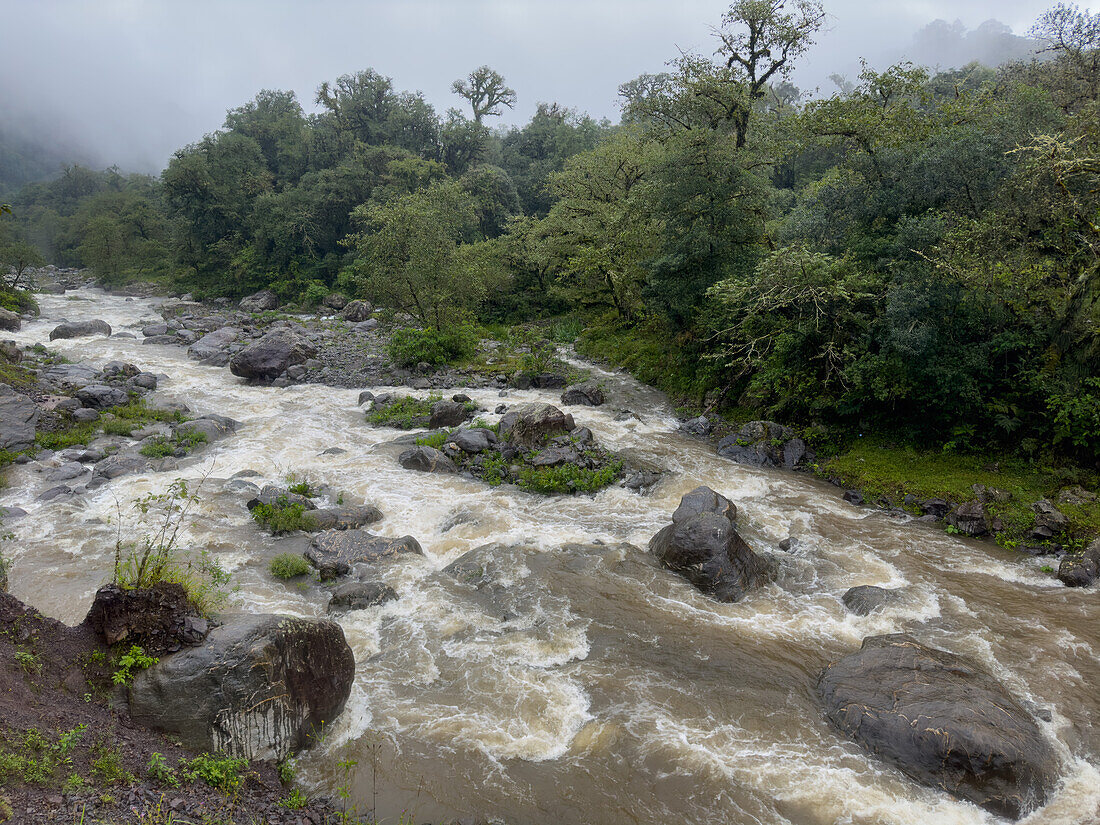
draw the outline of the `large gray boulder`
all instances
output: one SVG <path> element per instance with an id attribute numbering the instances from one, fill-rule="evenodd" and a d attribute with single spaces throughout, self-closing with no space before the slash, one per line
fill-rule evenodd
<path id="1" fill-rule="evenodd" d="M 279 300 L 275 293 L 269 290 L 261 290 L 242 299 L 239 303 L 239 308 L 245 312 L 262 312 L 276 309 L 279 305 Z"/>
<path id="2" fill-rule="evenodd" d="M 224 327 L 205 335 L 189 347 L 188 356 L 196 360 L 203 361 L 223 357 L 228 361 L 228 348 L 237 338 L 242 330 L 232 327 Z"/>
<path id="3" fill-rule="evenodd" d="M 769 421 L 754 421 L 744 424 L 740 431 L 725 437 L 717 444 L 718 455 L 740 463 L 763 467 L 780 467 L 792 469 L 811 459 L 812 455 L 805 444 L 791 428 Z"/>
<path id="4" fill-rule="evenodd" d="M 344 308 L 341 314 L 342 318 L 350 322 L 362 322 L 370 319 L 372 311 L 372 307 L 370 303 L 362 300 L 351 300 Z"/>
<path id="5" fill-rule="evenodd" d="M 0 330 L 9 331 L 18 331 L 21 327 L 21 320 L 19 315 L 4 308 L 0 308 Z"/>
<path id="6" fill-rule="evenodd" d="M 516 446 L 535 449 L 543 447 L 550 438 L 571 432 L 576 426 L 572 416 L 551 405 L 542 403 L 532 403 L 522 405 L 506 413 L 500 421 L 499 438 Z"/>
<path id="7" fill-rule="evenodd" d="M 98 410 L 102 410 L 112 407 L 126 404 L 129 400 L 128 393 L 117 387 L 101 384 L 92 384 L 78 390 L 74 395 L 85 407 Z"/>
<path id="8" fill-rule="evenodd" d="M 604 404 L 604 395 L 598 383 L 594 381 L 589 381 L 584 383 L 568 386 L 562 394 L 561 398 L 562 404 L 573 405 L 598 406 Z"/>
<path id="9" fill-rule="evenodd" d="M 399 463 L 403 468 L 423 472 L 449 474 L 458 473 L 458 467 L 440 450 L 427 446 L 417 446 L 401 453 L 398 459 Z"/>
<path id="10" fill-rule="evenodd" d="M 464 404 L 449 400 L 441 400 L 434 403 L 431 407 L 429 426 L 432 429 L 450 428 L 459 426 L 472 416 L 472 412 L 466 408 Z"/>
<path id="11" fill-rule="evenodd" d="M 329 725 L 340 715 L 349 696 L 354 676 L 354 656 L 340 626 L 333 622 L 302 619 L 269 614 L 249 615 L 222 616 L 225 624 L 212 630 L 201 645 L 180 651 L 137 675 L 130 690 L 130 713 L 136 722 L 172 733 L 194 751 L 218 752 L 251 759 L 280 760 L 315 741 L 322 723 Z"/>
<path id="12" fill-rule="evenodd" d="M 898 595 L 896 591 L 873 585 L 860 585 L 849 589 L 842 595 L 842 601 L 846 608 L 854 614 L 860 616 L 865 616 L 883 607 L 896 599 Z"/>
<path id="13" fill-rule="evenodd" d="M 1092 542 L 1082 551 L 1067 554 L 1062 559 L 1059 565 L 1057 576 L 1066 586 L 1075 587 L 1084 587 L 1093 584 L 1100 576 L 1100 538 Z"/>
<path id="14" fill-rule="evenodd" d="M 311 532 L 326 530 L 349 530 L 358 528 L 381 520 L 384 516 L 376 507 L 369 505 L 347 505 L 333 508 L 322 508 L 311 510 L 309 515 L 307 528 Z"/>
<path id="15" fill-rule="evenodd" d="M 100 320 L 91 320 L 76 322 L 64 322 L 53 329 L 49 336 L 50 340 L 84 337 L 99 335 L 110 336 L 112 329 L 107 322 Z"/>
<path id="16" fill-rule="evenodd" d="M 0 450 L 16 452 L 28 449 L 34 445 L 36 428 L 40 413 L 38 406 L 32 399 L 18 393 L 6 384 L 0 384 Z"/>
<path id="17" fill-rule="evenodd" d="M 866 638 L 860 650 L 825 668 L 816 686 L 829 720 L 871 753 L 891 763 L 917 781 L 979 805 L 996 814 L 1015 819 L 1044 804 L 1055 783 L 1059 767 L 1053 750 L 1026 709 L 997 681 L 962 657 L 923 645 L 904 633 Z"/>
<path id="18" fill-rule="evenodd" d="M 980 501 L 971 501 L 963 503 L 947 514 L 946 521 L 962 534 L 974 537 L 987 535 L 991 530 L 992 519 L 984 503 Z"/>
<path id="19" fill-rule="evenodd" d="M 402 554 L 423 555 L 423 551 L 418 541 L 410 535 L 397 538 L 378 536 L 358 530 L 329 530 L 316 535 L 303 555 L 319 572 L 322 579 L 329 579 L 348 574 L 353 565 L 360 563 L 374 563 L 390 559 Z"/>
<path id="20" fill-rule="evenodd" d="M 398 594 L 390 587 L 382 583 L 372 582 L 347 582 L 334 588 L 328 606 L 330 612 L 341 610 L 361 610 L 380 605 L 398 598 Z"/>
<path id="21" fill-rule="evenodd" d="M 722 602 L 735 602 L 740 600 L 752 589 L 770 581 L 774 573 L 772 561 L 754 552 L 737 532 L 734 522 L 736 511 L 728 500 L 706 487 L 700 487 L 682 498 L 673 523 L 660 531 L 650 540 L 649 547 L 663 566 L 681 575 L 701 591 Z"/>
<path id="22" fill-rule="evenodd" d="M 208 443 L 222 439 L 236 432 L 242 423 L 228 417 L 215 414 L 209 414 L 204 416 L 177 424 L 174 428 L 175 432 L 183 434 L 190 432 L 200 432 L 205 435 Z"/>
<path id="23" fill-rule="evenodd" d="M 315 347 L 298 333 L 286 328 L 279 328 L 269 332 L 258 341 L 235 354 L 229 362 L 231 372 L 235 375 L 253 380 L 271 380 L 281 375 L 290 366 L 303 363 L 317 353 Z"/>

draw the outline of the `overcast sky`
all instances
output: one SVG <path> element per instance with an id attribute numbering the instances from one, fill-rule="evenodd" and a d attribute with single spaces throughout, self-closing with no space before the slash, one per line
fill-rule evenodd
<path id="1" fill-rule="evenodd" d="M 618 118 L 617 86 L 641 73 L 659 71 L 679 50 L 714 51 L 710 31 L 729 4 L 718 0 L 0 0 L 0 114 L 45 125 L 60 140 L 94 148 L 98 156 L 89 160 L 151 171 L 160 170 L 173 150 L 221 126 L 226 110 L 247 101 L 261 88 L 294 89 L 308 111 L 321 81 L 369 67 L 393 78 L 397 89 L 420 90 L 440 112 L 460 102 L 448 90 L 452 81 L 485 62 L 501 72 L 518 94 L 519 104 L 506 122 L 526 123 L 538 101 L 557 101 L 599 117 Z M 803 58 L 793 80 L 803 88 L 832 88 L 826 79 L 834 71 L 854 76 L 861 55 L 880 65 L 897 57 L 919 28 L 938 18 L 973 28 L 994 17 L 1021 35 L 1050 3 L 1033 0 L 824 0 L 830 20 L 816 47 Z"/>

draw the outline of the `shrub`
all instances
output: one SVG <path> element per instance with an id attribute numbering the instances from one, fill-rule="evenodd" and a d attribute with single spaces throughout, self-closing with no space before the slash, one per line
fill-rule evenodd
<path id="1" fill-rule="evenodd" d="M 400 397 L 386 404 L 371 410 L 367 415 L 368 421 L 377 426 L 386 426 L 402 429 L 411 429 L 427 425 L 432 405 L 442 398 L 438 395 L 432 395 L 425 399 L 421 399 L 410 396 Z"/>
<path id="2" fill-rule="evenodd" d="M 143 445 L 139 451 L 141 455 L 151 458 L 162 458 L 174 455 L 175 448 L 168 439 L 161 436 L 157 436 L 147 443 Z"/>
<path id="3" fill-rule="evenodd" d="M 553 467 L 525 467 L 520 470 L 516 484 L 523 490 L 545 494 L 588 492 L 594 492 L 612 483 L 622 471 L 622 462 L 615 461 L 597 470 L 584 469 L 572 464 L 565 464 Z"/>
<path id="4" fill-rule="evenodd" d="M 239 758 L 221 757 L 210 754 L 202 754 L 189 761 L 181 761 L 179 768 L 185 779 L 191 781 L 200 780 L 213 787 L 226 793 L 230 793 L 238 788 L 244 779 L 243 772 L 248 767 L 248 760 Z"/>
<path id="5" fill-rule="evenodd" d="M 466 325 L 445 331 L 430 327 L 419 329 L 404 328 L 395 331 L 387 348 L 388 354 L 398 365 L 408 367 L 423 362 L 436 366 L 473 357 L 477 350 L 478 334 L 474 327 Z"/>
<path id="6" fill-rule="evenodd" d="M 147 656 L 143 648 L 137 645 L 132 645 L 130 650 L 120 656 L 118 660 L 117 667 L 112 676 L 113 683 L 117 685 L 129 684 L 137 671 L 146 669 L 158 663 L 159 658 Z"/>
<path id="7" fill-rule="evenodd" d="M 270 504 L 259 504 L 251 510 L 251 517 L 261 526 L 270 530 L 273 535 L 279 535 L 298 530 L 309 530 L 312 526 L 312 521 L 303 504 L 289 501 L 285 496 L 280 496 L 276 501 Z"/>
<path id="8" fill-rule="evenodd" d="M 307 560 L 301 555 L 290 553 L 284 553 L 272 558 L 269 568 L 270 572 L 275 578 L 286 580 L 306 575 L 310 572 L 311 568 Z"/>
<path id="9" fill-rule="evenodd" d="M 306 497 L 311 498 L 315 497 L 317 493 L 313 491 L 308 482 L 303 481 L 290 485 L 288 489 L 289 492 Z"/>
<path id="10" fill-rule="evenodd" d="M 438 449 L 446 443 L 449 433 L 445 431 L 439 431 L 428 435 L 417 438 L 414 443 L 418 446 L 426 446 Z"/>

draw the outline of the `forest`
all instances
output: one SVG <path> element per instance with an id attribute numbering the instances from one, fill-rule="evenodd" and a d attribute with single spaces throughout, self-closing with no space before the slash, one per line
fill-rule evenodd
<path id="1" fill-rule="evenodd" d="M 1100 15 L 1058 3 L 1034 22 L 1038 54 L 995 67 L 976 64 L 940 73 L 905 63 L 837 80 L 835 93 L 809 96 L 790 83 L 790 71 L 811 49 L 825 17 L 817 0 L 738 0 L 715 25 L 712 54 L 682 54 L 663 71 L 623 82 L 621 122 L 598 121 L 558 103 L 544 103 L 522 129 L 492 125 L 518 98 L 503 76 L 485 65 L 452 85 L 461 107 L 440 114 L 420 94 L 401 91 L 381 72 L 368 68 L 320 85 L 310 114 L 292 91 L 264 90 L 227 114 L 222 129 L 178 150 L 158 178 L 72 165 L 52 180 L 30 183 L 9 195 L 11 213 L 0 218 L 0 256 L 12 288 L 42 263 L 89 267 L 106 286 L 153 279 L 200 299 L 235 298 L 269 287 L 288 303 L 314 307 L 334 290 L 403 314 L 412 330 L 403 342 L 425 359 L 461 362 L 491 330 L 526 323 L 557 334 L 580 331 L 577 351 L 625 367 L 688 406 L 737 418 L 768 418 L 798 427 L 819 448 L 871 434 L 946 452 L 998 451 L 1024 458 L 1098 464 L 1100 449 Z"/>

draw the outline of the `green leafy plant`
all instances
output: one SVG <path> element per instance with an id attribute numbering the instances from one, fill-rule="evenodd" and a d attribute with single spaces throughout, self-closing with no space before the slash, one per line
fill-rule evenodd
<path id="1" fill-rule="evenodd" d="M 289 485 L 288 492 L 310 498 L 314 497 L 318 494 L 313 491 L 309 483 L 304 481 Z"/>
<path id="2" fill-rule="evenodd" d="M 398 365 L 406 367 L 413 366 L 423 362 L 435 366 L 462 360 L 470 357 L 476 352 L 478 339 L 477 330 L 467 324 L 444 332 L 431 327 L 423 329 L 401 329 L 395 330 L 387 347 L 388 354 Z"/>
<path id="3" fill-rule="evenodd" d="M 591 470 L 578 467 L 572 464 L 564 464 L 552 467 L 524 467 L 520 469 L 516 483 L 523 490 L 545 494 L 594 492 L 612 483 L 622 473 L 622 462 L 615 461 L 599 469 Z"/>
<path id="4" fill-rule="evenodd" d="M 90 768 L 92 775 L 104 784 L 129 783 L 134 781 L 134 775 L 124 767 L 120 748 L 116 746 L 112 747 L 100 742 L 92 746 L 93 759 L 90 764 Z"/>
<path id="5" fill-rule="evenodd" d="M 272 558 L 269 569 L 272 576 L 282 580 L 286 580 L 306 575 L 310 572 L 311 568 L 307 560 L 299 554 L 284 553 Z"/>
<path id="6" fill-rule="evenodd" d="M 420 437 L 415 440 L 416 445 L 421 446 L 426 446 L 438 449 L 442 447 L 450 434 L 445 431 L 441 431 Z"/>
<path id="7" fill-rule="evenodd" d="M 143 648 L 134 644 L 128 651 L 119 656 L 116 668 L 112 675 L 112 681 L 117 685 L 130 684 L 136 672 L 147 669 L 159 662 L 159 658 L 147 656 Z"/>
<path id="8" fill-rule="evenodd" d="M 302 793 L 299 789 L 295 788 L 285 797 L 279 800 L 279 805 L 291 810 L 300 810 L 304 808 L 309 804 L 309 800 L 308 796 Z"/>
<path id="9" fill-rule="evenodd" d="M 274 535 L 280 535 L 299 530 L 309 530 L 314 526 L 311 517 L 303 504 L 289 501 L 285 496 L 280 496 L 276 501 L 270 504 L 259 504 L 251 510 L 250 515 L 259 525 L 269 530 Z"/>
<path id="10" fill-rule="evenodd" d="M 188 761 L 186 760 L 180 763 L 179 769 L 184 778 L 190 781 L 200 780 L 213 787 L 226 793 L 230 793 L 236 790 L 244 780 L 244 772 L 248 766 L 248 760 L 240 758 L 224 757 L 211 754 L 202 754 Z"/>
<path id="11" fill-rule="evenodd" d="M 35 653 L 28 651 L 20 650 L 15 652 L 14 657 L 16 662 L 23 671 L 28 674 L 36 674 L 41 671 L 42 667 L 41 661 Z"/>
<path id="12" fill-rule="evenodd" d="M 377 426 L 386 426 L 402 429 L 410 429 L 427 426 L 433 404 L 441 400 L 441 396 L 434 394 L 425 399 L 408 396 L 399 397 L 383 405 L 373 408 L 367 415 L 368 421 Z"/>
<path id="13" fill-rule="evenodd" d="M 171 768 L 166 758 L 160 752 L 153 752 L 150 757 L 147 764 L 147 772 L 150 777 L 165 785 L 175 788 L 180 787 L 181 783 L 177 775 L 175 770 Z"/>

